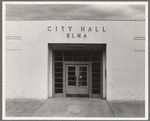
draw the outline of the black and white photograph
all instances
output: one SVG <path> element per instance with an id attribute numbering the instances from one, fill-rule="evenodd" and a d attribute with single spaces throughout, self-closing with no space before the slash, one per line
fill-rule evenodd
<path id="1" fill-rule="evenodd" d="M 104 2 L 96 1 L 92 2 L 88 1 L 65 1 L 61 2 L 47 1 L 6 1 L 2 3 L 2 51 L 3 80 L 2 87 L 2 119 L 7 120 L 148 120 L 148 33 L 148 2 L 137 1 L 133 2 Z"/>

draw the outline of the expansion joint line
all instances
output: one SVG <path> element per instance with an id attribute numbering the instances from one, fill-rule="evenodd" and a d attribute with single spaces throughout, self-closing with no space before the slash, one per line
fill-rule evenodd
<path id="1" fill-rule="evenodd" d="M 41 106 L 39 106 L 39 108 L 30 116 L 32 117 L 36 112 L 38 110 L 45 104 L 48 99 L 47 98 Z"/>
<path id="2" fill-rule="evenodd" d="M 106 100 L 114 116 L 115 117 L 116 117 L 115 112 L 114 114 L 113 110 L 110 105 L 108 101 Z"/>

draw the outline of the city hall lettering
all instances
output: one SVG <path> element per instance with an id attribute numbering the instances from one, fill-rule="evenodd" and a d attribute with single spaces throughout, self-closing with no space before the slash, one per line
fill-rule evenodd
<path id="1" fill-rule="evenodd" d="M 57 26 L 51 27 L 53 26 L 48 26 L 47 29 L 49 32 L 69 32 L 66 34 L 66 38 L 88 38 L 87 33 L 86 35 L 86 31 L 88 33 L 96 32 L 94 33 L 102 32 L 106 32 L 105 28 L 103 27 L 87 27 L 83 26 L 79 27 L 78 31 L 80 32 L 78 33 L 72 33 L 73 29 L 73 27 L 71 26 Z"/>

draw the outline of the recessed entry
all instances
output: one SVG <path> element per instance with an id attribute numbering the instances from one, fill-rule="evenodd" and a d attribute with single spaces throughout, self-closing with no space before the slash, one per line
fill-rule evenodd
<path id="1" fill-rule="evenodd" d="M 104 85 L 106 77 L 104 76 L 106 72 L 106 61 L 106 56 L 104 56 L 106 49 L 106 45 L 102 44 L 103 45 L 96 45 L 95 49 L 93 45 L 67 45 L 63 44 L 57 45 L 63 50 L 56 50 L 57 46 L 53 44 L 53 45 L 48 46 L 51 48 L 49 49 L 53 51 L 52 55 L 53 59 L 53 81 L 53 97 L 87 97 L 92 98 L 97 97 L 101 97 L 105 98 L 105 92 L 106 94 Z M 75 50 L 69 48 L 76 48 Z"/>

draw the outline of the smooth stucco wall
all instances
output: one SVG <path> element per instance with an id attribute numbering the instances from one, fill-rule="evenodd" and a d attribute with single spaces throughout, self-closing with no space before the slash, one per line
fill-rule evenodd
<path id="1" fill-rule="evenodd" d="M 134 37 L 139 35 L 141 36 L 145 36 L 144 29 L 144 21 L 137 23 L 134 21 L 21 21 L 16 22 L 6 21 L 6 36 L 10 36 L 9 41 L 6 37 L 6 98 L 48 98 L 49 91 L 48 90 L 48 86 L 49 82 L 48 77 L 48 43 L 99 43 L 97 44 L 106 43 L 106 64 L 107 72 L 106 93 L 107 100 L 144 100 L 144 87 L 145 83 L 144 72 L 145 59 L 144 52 L 145 49 L 144 40 L 134 40 Z M 84 32 L 80 32 L 80 26 L 91 27 L 99 26 L 99 32 L 94 32 L 92 29 L 92 32 L 85 32 L 89 38 L 66 38 L 66 34 L 69 33 L 69 29 L 65 29 L 63 33 L 60 28 L 58 31 L 47 31 L 47 27 L 50 26 L 54 27 L 55 25 L 59 26 L 72 26 L 72 30 L 71 33 L 79 33 L 84 34 Z M 102 32 L 100 28 L 105 27 L 106 32 Z M 14 40 L 13 36 L 21 36 Z M 137 31 L 139 29 L 142 31 Z"/>

